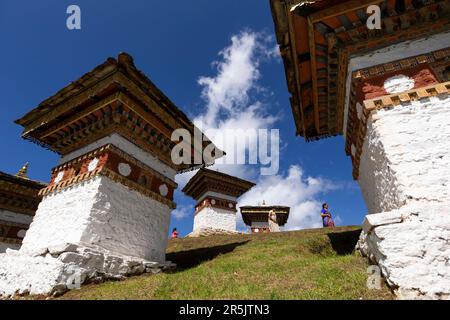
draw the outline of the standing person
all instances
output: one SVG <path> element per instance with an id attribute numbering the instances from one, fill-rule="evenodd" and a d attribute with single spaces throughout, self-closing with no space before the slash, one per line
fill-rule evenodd
<path id="1" fill-rule="evenodd" d="M 332 218 L 331 214 L 328 209 L 328 205 L 327 203 L 323 203 L 321 212 L 321 216 L 323 224 L 323 227 L 333 227 L 335 226 L 333 221 Z"/>
<path id="2" fill-rule="evenodd" d="M 179 233 L 178 232 L 176 228 L 174 228 L 172 232 L 171 238 L 173 239 L 178 238 Z"/>
<path id="3" fill-rule="evenodd" d="M 277 221 L 277 217 L 275 211 L 270 209 L 268 218 L 269 228 L 270 232 L 280 232 L 280 229 Z"/>

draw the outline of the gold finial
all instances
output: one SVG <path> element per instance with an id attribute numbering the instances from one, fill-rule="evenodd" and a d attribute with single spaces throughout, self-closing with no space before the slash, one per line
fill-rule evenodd
<path id="1" fill-rule="evenodd" d="M 27 172 L 28 174 L 28 170 L 29 164 L 28 161 L 19 171 L 16 175 L 18 177 L 28 179 Z"/>

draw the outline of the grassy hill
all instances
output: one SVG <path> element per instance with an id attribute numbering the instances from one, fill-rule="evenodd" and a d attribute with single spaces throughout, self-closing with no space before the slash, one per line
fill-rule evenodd
<path id="1" fill-rule="evenodd" d="M 67 293 L 60 299 L 393 299 L 390 290 L 385 286 L 380 290 L 369 290 L 366 286 L 366 276 L 367 260 L 352 252 L 360 232 L 360 227 L 339 227 L 332 230 L 326 229 L 317 229 L 269 234 L 240 235 L 177 239 L 169 241 L 167 259 L 177 263 L 177 269 L 170 272 L 153 275 L 146 274 L 121 281 L 85 286 Z"/>

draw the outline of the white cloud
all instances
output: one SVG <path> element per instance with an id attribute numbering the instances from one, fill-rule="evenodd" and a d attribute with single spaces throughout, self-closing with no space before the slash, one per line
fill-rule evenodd
<path id="1" fill-rule="evenodd" d="M 298 229 L 319 227 L 321 226 L 320 211 L 322 203 L 319 198 L 322 194 L 338 188 L 332 182 L 321 178 L 305 177 L 303 171 L 300 166 L 291 166 L 286 176 L 281 175 L 269 176 L 261 176 L 256 186 L 240 198 L 239 202 L 239 206 L 252 205 L 260 205 L 264 200 L 267 205 L 281 205 L 290 207 L 290 213 L 288 222 L 285 226 L 285 230 L 294 230 Z M 243 226 L 242 219 L 239 214 L 239 221 L 238 225 L 242 230 Z"/>
<path id="2" fill-rule="evenodd" d="M 217 69 L 217 75 L 213 77 L 202 76 L 197 82 L 203 87 L 202 96 L 207 104 L 207 108 L 206 113 L 195 119 L 202 122 L 205 127 L 216 127 L 221 112 L 226 112 L 228 116 L 235 117 L 248 107 L 250 100 L 249 92 L 255 88 L 256 82 L 260 78 L 259 65 L 262 53 L 263 44 L 259 42 L 261 36 L 257 33 L 247 31 L 231 37 L 231 45 L 222 50 L 219 54 L 223 60 L 214 63 Z"/>
<path id="3" fill-rule="evenodd" d="M 222 140 L 215 139 L 214 132 L 223 134 L 234 129 L 271 129 L 279 119 L 279 115 L 271 115 L 265 111 L 272 92 L 260 85 L 261 74 L 260 69 L 262 62 L 272 60 L 280 61 L 278 50 L 273 37 L 268 37 L 260 33 L 246 31 L 231 37 L 231 44 L 219 53 L 221 59 L 213 63 L 217 73 L 213 76 L 204 76 L 199 78 L 198 82 L 202 87 L 202 98 L 205 104 L 205 111 L 195 117 L 194 122 L 217 146 L 230 154 Z M 289 230 L 321 226 L 320 212 L 321 206 L 320 195 L 338 187 L 325 179 L 305 176 L 300 166 L 290 166 L 287 175 L 260 176 L 256 179 L 259 173 L 258 166 L 217 164 L 211 167 L 241 178 L 252 180 L 258 184 L 241 198 L 238 205 L 257 205 L 264 200 L 268 204 L 290 206 L 290 219 L 284 229 Z M 196 172 L 188 172 L 177 176 L 176 180 L 181 190 Z M 175 215 L 185 217 L 185 209 L 191 214 L 193 209 L 180 208 Z M 238 214 L 238 229 L 246 230 L 239 213 Z M 248 151 L 248 146 L 242 145 L 237 147 Z M 237 138 L 226 135 L 225 139 L 233 139 Z M 256 145 L 254 140 L 249 145 Z M 243 151 L 236 149 L 236 154 Z"/>
<path id="4" fill-rule="evenodd" d="M 248 145 L 237 145 L 236 153 L 230 151 L 226 144 L 226 141 L 242 139 L 236 129 L 269 129 L 278 120 L 277 116 L 267 114 L 265 108 L 265 100 L 271 93 L 257 82 L 261 76 L 260 69 L 260 62 L 278 58 L 273 54 L 275 45 L 273 37 L 268 37 L 263 34 L 250 31 L 246 31 L 231 37 L 231 44 L 219 53 L 221 60 L 213 63 L 218 73 L 212 77 L 200 77 L 198 83 L 203 86 L 202 97 L 206 105 L 206 111 L 195 118 L 194 123 L 221 149 L 226 151 L 227 155 L 222 159 L 223 163 L 230 163 L 235 154 L 245 154 L 245 152 L 258 152 L 253 146 L 257 146 L 258 141 L 256 137 L 250 137 Z M 241 165 L 217 164 L 212 168 L 244 178 L 249 178 L 256 172 Z M 179 182 L 184 182 L 185 178 L 180 178 Z"/>
<path id="5" fill-rule="evenodd" d="M 182 206 L 178 206 L 175 210 L 174 209 L 171 213 L 175 220 L 181 220 L 185 218 L 193 215 L 194 211 L 194 210 L 193 206 L 189 205 L 180 205 Z"/>

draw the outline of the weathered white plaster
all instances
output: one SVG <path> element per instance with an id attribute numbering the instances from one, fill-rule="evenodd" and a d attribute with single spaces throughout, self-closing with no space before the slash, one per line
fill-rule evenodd
<path id="1" fill-rule="evenodd" d="M 124 151 L 135 158 L 158 172 L 171 180 L 175 180 L 176 171 L 160 161 L 157 157 L 153 156 L 140 148 L 133 143 L 129 141 L 125 138 L 118 134 L 115 133 L 108 136 L 98 140 L 84 147 L 66 155 L 62 157 L 59 162 L 59 165 L 63 164 L 87 153 L 107 144 L 111 144 Z"/>
<path id="2" fill-rule="evenodd" d="M 60 173 L 59 171 L 54 180 L 55 185 L 56 184 L 58 183 L 63 179 L 64 175 L 64 171 L 60 171 Z"/>
<path id="3" fill-rule="evenodd" d="M 14 223 L 22 224 L 26 224 L 26 225 L 30 224 L 33 219 L 33 217 L 29 215 L 14 212 L 6 210 L 0 209 L 0 220 L 1 220 Z"/>
<path id="4" fill-rule="evenodd" d="M 400 74 L 389 78 L 385 80 L 383 86 L 387 93 L 391 94 L 404 92 L 405 91 L 413 89 L 415 85 L 415 80 L 407 76 Z"/>
<path id="5" fill-rule="evenodd" d="M 193 233 L 197 230 L 205 228 L 220 229 L 230 231 L 236 231 L 236 216 L 235 212 L 218 208 L 210 207 L 206 207 L 201 210 L 195 215 L 194 220 Z"/>
<path id="6" fill-rule="evenodd" d="M 117 253 L 138 257 L 153 261 L 161 262 L 165 261 L 165 253 L 167 245 L 167 237 L 170 220 L 170 208 L 166 205 L 141 194 L 107 178 L 102 177 L 98 193 L 92 207 L 92 213 L 89 218 L 89 223 L 81 238 L 82 243 L 92 243 Z"/>
<path id="7" fill-rule="evenodd" d="M 386 63 L 392 61 L 398 60 L 427 53 L 445 48 L 450 47 L 450 32 L 446 32 L 415 40 L 402 42 L 373 51 L 369 53 L 350 57 L 348 65 L 345 98 L 345 104 L 343 129 L 344 139 L 346 139 L 346 131 L 348 118 L 349 96 L 352 78 L 351 76 L 352 72 L 358 70 L 369 67 Z"/>
<path id="8" fill-rule="evenodd" d="M 400 298 L 450 298 L 450 216 L 447 211 L 450 206 L 450 98 L 439 96 L 403 104 L 390 109 L 379 110 L 369 118 L 366 137 L 363 146 L 359 170 L 359 183 L 369 211 L 363 225 L 364 229 L 359 244 L 360 251 L 379 264 L 388 281 L 396 290 Z"/>
<path id="9" fill-rule="evenodd" d="M 40 204 L 35 217 L 27 233 L 20 251 L 30 255 L 35 255 L 44 252 L 48 247 L 67 243 L 82 244 L 88 247 L 94 245 L 109 250 L 114 253 L 137 257 L 153 261 L 163 262 L 165 258 L 165 253 L 170 216 L 170 208 L 163 204 L 113 181 L 106 177 L 100 176 L 45 197 Z"/>
<path id="10" fill-rule="evenodd" d="M 408 200 L 412 199 L 443 202 L 450 200 L 450 127 L 449 123 L 450 115 L 450 98 L 431 97 L 425 100 L 417 101 L 390 109 L 383 109 L 378 111 L 370 117 L 367 126 L 367 134 L 363 146 L 359 171 L 359 181 L 370 213 L 386 211 L 403 206 Z"/>
<path id="11" fill-rule="evenodd" d="M 99 159 L 97 158 L 92 159 L 89 163 L 88 168 L 89 173 L 90 172 L 94 171 L 97 167 L 99 162 Z"/>

